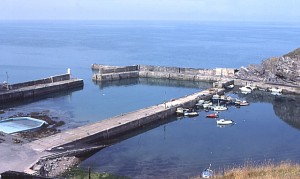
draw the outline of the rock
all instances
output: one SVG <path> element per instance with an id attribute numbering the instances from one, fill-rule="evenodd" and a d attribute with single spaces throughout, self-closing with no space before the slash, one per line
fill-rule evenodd
<path id="1" fill-rule="evenodd" d="M 255 81 L 260 81 L 269 83 L 273 83 L 287 85 L 295 85 L 300 86 L 300 48 L 297 49 L 281 57 L 274 57 L 264 60 L 261 64 L 255 65 L 250 65 L 246 68 L 242 66 L 237 74 L 237 78 Z"/>

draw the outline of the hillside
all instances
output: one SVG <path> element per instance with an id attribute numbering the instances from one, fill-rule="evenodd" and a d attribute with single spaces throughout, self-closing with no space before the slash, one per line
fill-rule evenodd
<path id="1" fill-rule="evenodd" d="M 293 85 L 300 86 L 300 48 L 297 49 L 281 57 L 273 57 L 265 60 L 260 64 L 254 65 L 250 65 L 246 68 L 242 67 L 237 74 L 237 78 L 244 79 L 256 81 L 262 81 L 267 83 L 271 83 L 285 85 Z"/>

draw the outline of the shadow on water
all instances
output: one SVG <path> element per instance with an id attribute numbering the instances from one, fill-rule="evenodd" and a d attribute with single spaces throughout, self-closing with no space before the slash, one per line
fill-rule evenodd
<path id="1" fill-rule="evenodd" d="M 63 146 L 63 150 L 55 148 L 51 150 L 53 151 L 51 152 L 60 151 L 58 152 L 67 151 L 71 149 L 81 148 L 85 148 L 96 146 L 105 146 L 102 148 L 97 149 L 99 150 L 93 150 L 93 151 L 77 155 L 77 157 L 81 157 L 81 160 L 84 160 L 90 157 L 96 153 L 100 151 L 106 147 L 119 143 L 123 141 L 139 135 L 156 128 L 163 125 L 176 121 L 177 119 L 174 114 L 174 116 L 169 117 L 165 119 L 162 119 L 158 121 L 142 126 L 134 130 L 129 131 L 105 140 L 95 138 L 81 143 L 71 144 Z"/>
<path id="2" fill-rule="evenodd" d="M 300 102 L 300 96 L 296 95 L 282 95 L 278 96 L 276 95 L 272 95 L 271 93 L 263 91 L 253 91 L 252 93 L 248 94 L 243 94 L 239 93 L 238 96 L 242 98 L 245 98 L 248 102 L 252 103 L 263 102 L 270 103 L 273 105 L 273 109 L 276 115 L 285 122 L 289 125 L 299 130 L 300 130 L 300 117 L 299 119 L 300 113 L 300 105 L 299 100 Z"/>
<path id="3" fill-rule="evenodd" d="M 76 87 L 78 88 L 69 89 L 64 91 L 58 92 L 53 93 L 40 96 L 32 98 L 20 100 L 0 104 L 0 108 L 3 109 L 11 108 L 14 107 L 27 104 L 34 102 L 40 101 L 45 99 L 48 98 L 52 98 L 66 96 L 72 94 L 74 92 L 79 91 L 83 89 L 83 87 Z"/>
<path id="4" fill-rule="evenodd" d="M 140 84 L 144 85 L 155 86 L 162 86 L 184 88 L 200 88 L 207 89 L 212 87 L 212 84 L 208 82 L 191 81 L 179 80 L 162 79 L 148 78 L 132 78 L 130 79 L 125 79 L 113 81 L 102 81 L 104 82 L 97 81 L 93 81 L 94 84 L 97 85 L 102 89 L 109 87 L 122 86 L 127 86 Z"/>

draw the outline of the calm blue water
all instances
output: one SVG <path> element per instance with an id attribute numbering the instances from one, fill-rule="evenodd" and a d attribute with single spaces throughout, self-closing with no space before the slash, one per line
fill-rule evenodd
<path id="1" fill-rule="evenodd" d="M 84 22 L 30 21 L 28 22 L 0 22 L 0 81 L 7 80 L 8 73 L 8 83 L 13 83 L 42 78 L 58 74 L 65 73 L 67 68 L 72 68 L 72 76 L 84 79 L 85 84 L 84 89 L 70 93 L 53 96 L 49 98 L 15 106 L 13 111 L 8 111 L 0 117 L 5 117 L 20 112 L 24 113 L 48 110 L 50 115 L 66 122 L 62 129 L 72 128 L 151 105 L 157 104 L 169 99 L 192 93 L 210 86 L 206 83 L 181 83 L 174 81 L 131 80 L 119 83 L 94 84 L 91 79 L 92 73 L 90 67 L 92 63 L 119 65 L 127 65 L 140 64 L 208 68 L 223 67 L 230 67 L 237 68 L 260 62 L 269 57 L 282 55 L 298 47 L 300 43 L 300 26 L 288 24 L 238 24 L 187 22 L 120 22 L 116 21 Z M 201 113 L 199 117 L 179 120 L 174 119 L 170 122 L 118 143 L 99 152 L 83 162 L 80 167 L 84 169 L 90 166 L 94 171 L 107 172 L 138 178 L 185 178 L 199 174 L 203 168 L 211 163 L 214 169 L 243 164 L 246 161 L 259 162 L 270 159 L 276 161 L 285 160 L 300 161 L 300 154 L 297 150 L 300 146 L 299 120 L 297 117 L 298 105 L 295 101 L 295 97 L 268 97 L 264 93 L 250 96 L 239 96 L 251 101 L 251 106 L 238 109 L 232 108 L 221 116 L 234 119 L 237 124 L 231 127 L 222 128 L 216 127 L 214 120 L 204 118 L 205 112 Z"/>

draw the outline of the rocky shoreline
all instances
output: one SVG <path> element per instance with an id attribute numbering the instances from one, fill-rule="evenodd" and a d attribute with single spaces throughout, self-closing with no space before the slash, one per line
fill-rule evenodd
<path id="1" fill-rule="evenodd" d="M 269 58 L 265 60 L 260 64 L 252 64 L 247 67 L 241 67 L 238 73 L 236 73 L 236 78 L 246 80 L 268 83 L 279 85 L 294 86 L 300 87 L 300 48 L 299 48 L 281 57 L 275 57 Z"/>
<path id="2" fill-rule="evenodd" d="M 0 140 L 2 152 L 7 156 L 14 155 L 15 150 L 22 150 L 22 144 L 55 134 L 60 132 L 59 126 L 64 126 L 65 122 L 60 120 L 58 119 L 60 118 L 51 116 L 50 112 L 46 110 L 47 111 L 25 113 L 15 112 L 17 113 L 8 117 L 30 117 L 42 120 L 47 122 L 49 124 L 37 131 L 32 131 L 22 132 L 14 134 L 7 134 L 0 132 Z M 41 171 L 40 175 L 48 177 L 56 177 L 64 173 L 80 163 L 80 159 L 74 156 L 60 156 L 53 158 L 45 156 L 35 164 L 33 166 L 34 170 L 40 170 Z M 30 157 L 31 153 L 24 150 L 24 154 L 21 155 L 22 158 L 26 157 Z M 15 110 L 12 108 L 5 110 L 1 110 L 3 115 L 7 111 L 13 112 Z M 22 173 L 10 173 L 10 176 L 15 175 L 22 176 Z M 14 169 L 16 166 L 11 166 L 10 170 Z M 6 171 L 4 170 L 0 172 L 0 173 Z M 41 167 L 40 169 L 37 167 Z M 3 120 L 3 118 L 0 119 Z"/>

